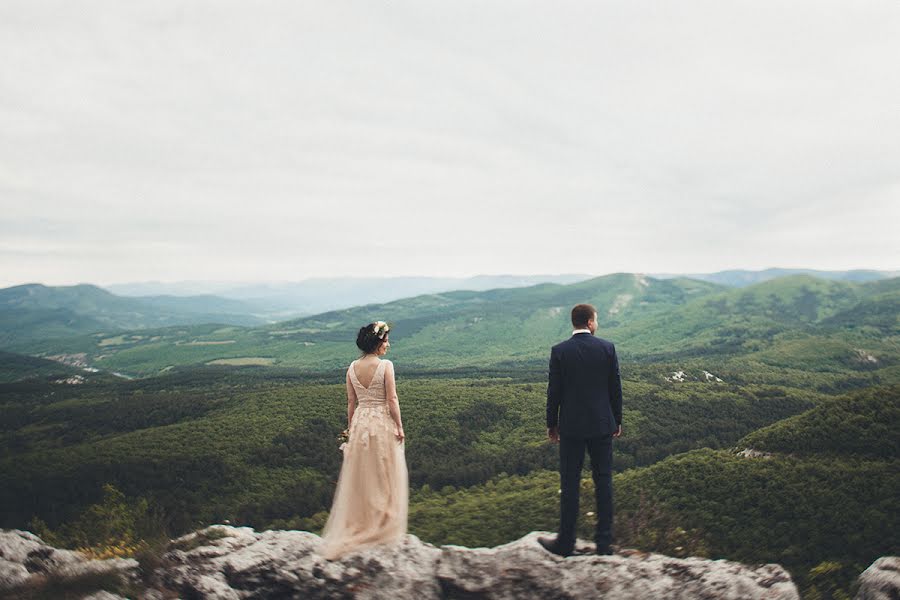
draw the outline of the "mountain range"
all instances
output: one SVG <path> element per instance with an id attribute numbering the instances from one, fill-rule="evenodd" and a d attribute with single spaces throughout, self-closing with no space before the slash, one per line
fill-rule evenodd
<path id="1" fill-rule="evenodd" d="M 559 275 L 481 275 L 467 278 L 411 277 L 353 277 L 313 278 L 295 282 L 243 282 L 187 281 L 169 283 L 157 282 L 144 282 L 104 285 L 109 292 L 124 296 L 168 295 L 179 296 L 202 294 L 214 294 L 222 297 L 249 302 L 259 307 L 272 320 L 280 320 L 364 304 L 390 301 L 413 296 L 459 290 L 481 291 L 498 288 L 523 287 L 540 283 L 572 283 L 591 278 L 585 274 L 563 274 Z"/>
<path id="2" fill-rule="evenodd" d="M 268 321 L 254 315 L 256 308 L 246 302 L 209 295 L 176 298 L 171 296 L 152 296 L 137 298 L 121 297 L 90 284 L 54 287 L 37 284 L 26 284 L 0 289 L 0 347 L 6 347 L 21 339 L 45 339 L 93 332 L 106 329 L 117 330 L 138 329 L 188 323 L 216 322 L 243 325 L 261 324 Z"/>
<path id="3" fill-rule="evenodd" d="M 749 285 L 785 276 L 802 274 L 824 279 L 857 282 L 864 282 L 900 276 L 900 271 L 885 271 L 860 269 L 840 271 L 830 271 L 807 269 L 771 268 L 757 271 L 738 269 L 721 271 L 713 273 L 682 273 L 678 274 L 652 273 L 647 275 L 657 278 L 686 277 L 737 287 Z"/>
<path id="4" fill-rule="evenodd" d="M 362 305 L 387 302 L 417 295 L 442 293 L 455 290 L 482 291 L 499 288 L 525 287 L 542 283 L 570 284 L 596 277 L 588 274 L 544 274 L 540 275 L 480 275 L 466 278 L 440 277 L 349 277 L 313 278 L 297 281 L 255 282 L 190 280 L 174 282 L 151 281 L 111 284 L 100 287 L 114 294 L 128 297 L 163 296 L 199 296 L 207 298 L 211 295 L 245 302 L 246 310 L 255 316 L 276 321 Z M 761 271 L 729 270 L 710 273 L 670 274 L 646 274 L 652 278 L 663 279 L 683 277 L 708 281 L 734 287 L 749 285 L 788 275 L 805 274 L 825 279 L 862 282 L 899 276 L 900 271 L 855 270 L 839 271 L 827 271 L 808 269 L 769 268 Z"/>
<path id="5" fill-rule="evenodd" d="M 8 351 L 39 356 L 77 355 L 84 366 L 144 377 L 184 365 L 278 366 L 308 372 L 328 371 L 342 367 L 357 353 L 353 341 L 360 326 L 378 318 L 392 322 L 393 357 L 410 370 L 441 370 L 541 366 L 548 347 L 568 334 L 568 308 L 579 302 L 591 302 L 599 309 L 600 335 L 614 341 L 625 359 L 637 362 L 673 362 L 673 372 L 693 366 L 695 378 L 701 369 L 715 377 L 749 377 L 756 365 L 770 365 L 802 371 L 825 371 L 836 383 L 857 376 L 897 378 L 900 301 L 900 277 L 857 283 L 798 275 L 786 276 L 739 288 L 686 278 L 656 279 L 638 274 L 617 273 L 567 285 L 547 283 L 526 287 L 427 294 L 385 303 L 361 306 L 273 323 L 234 324 L 239 301 L 216 299 L 201 313 L 202 297 L 166 299 L 175 303 L 118 297 L 90 285 L 59 289 L 24 285 L 0 290 L 0 346 Z M 201 324 L 169 324 L 178 318 L 214 321 Z"/>
<path id="6" fill-rule="evenodd" d="M 357 354 L 353 341 L 360 325 L 380 318 L 392 322 L 392 357 L 408 371 L 521 367 L 542 368 L 547 348 L 570 332 L 567 312 L 574 303 L 589 301 L 599 309 L 600 335 L 614 341 L 625 361 L 671 365 L 673 374 L 686 369 L 684 377 L 752 380 L 770 365 L 793 371 L 799 382 L 811 371 L 822 372 L 818 385 L 827 380 L 839 387 L 854 379 L 895 380 L 898 376 L 898 316 L 900 312 L 900 277 L 858 283 L 794 274 L 739 288 L 687 278 L 656 279 L 638 274 L 618 273 L 564 285 L 547 283 L 527 287 L 428 294 L 266 324 L 240 325 L 207 313 L 213 323 L 151 326 L 164 318 L 132 303 L 144 300 L 116 297 L 94 287 L 77 296 L 80 304 L 3 302 L 2 346 L 5 350 L 38 356 L 80 355 L 86 366 L 143 377 L 187 365 L 274 366 L 309 372 L 338 370 Z M 9 298 L 12 288 L 2 291 L 0 299 Z M 124 328 L 130 321 L 142 327 Z"/>
<path id="7" fill-rule="evenodd" d="M 353 294 L 347 298 L 352 304 L 365 304 L 373 302 L 385 302 L 403 297 L 455 290 L 484 290 L 502 287 L 521 287 L 543 283 L 572 283 L 597 277 L 589 274 L 545 275 L 480 275 L 472 277 L 355 277 L 311 278 L 298 281 L 252 282 L 229 281 L 191 280 L 172 282 L 149 281 L 110 284 L 100 286 L 116 295 L 131 296 L 164 295 L 185 296 L 211 294 L 229 298 L 246 300 L 266 298 L 282 295 L 287 298 L 328 302 L 319 312 L 329 309 L 342 308 L 336 295 Z M 762 270 L 733 269 L 709 273 L 645 273 L 651 277 L 662 279 L 680 277 L 698 279 L 738 287 L 787 275 L 806 274 L 821 278 L 861 282 L 900 276 L 900 271 L 862 269 L 835 271 L 808 269 L 771 268 Z"/>

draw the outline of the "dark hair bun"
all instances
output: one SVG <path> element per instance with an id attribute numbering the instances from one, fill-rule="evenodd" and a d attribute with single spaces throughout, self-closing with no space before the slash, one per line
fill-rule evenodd
<path id="1" fill-rule="evenodd" d="M 375 324 L 373 323 L 368 324 L 368 325 L 361 327 L 358 333 L 356 344 L 361 351 L 367 354 L 374 353 L 383 342 L 383 338 L 378 337 L 375 332 Z"/>

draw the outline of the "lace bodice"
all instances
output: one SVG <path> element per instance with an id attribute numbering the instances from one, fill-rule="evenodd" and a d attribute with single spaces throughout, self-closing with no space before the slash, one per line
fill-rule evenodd
<path id="1" fill-rule="evenodd" d="M 358 361 L 354 359 L 349 368 L 349 374 L 351 382 L 357 395 L 359 406 L 381 404 L 386 404 L 386 395 L 384 377 L 384 372 L 385 364 L 390 361 L 382 359 L 377 366 L 368 388 L 362 385 L 356 375 L 355 366 Z"/>
<path id="2" fill-rule="evenodd" d="M 382 436 L 386 439 L 393 439 L 395 427 L 391 417 L 386 395 L 384 371 L 387 360 L 381 360 L 373 375 L 370 385 L 366 387 L 361 384 L 356 374 L 355 368 L 356 360 L 349 366 L 349 377 L 357 396 L 358 403 L 350 427 L 350 445 L 358 440 L 364 448 L 369 448 L 370 436 Z"/>

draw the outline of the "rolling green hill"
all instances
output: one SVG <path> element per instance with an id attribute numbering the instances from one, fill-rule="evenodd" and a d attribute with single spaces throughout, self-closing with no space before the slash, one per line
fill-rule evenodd
<path id="1" fill-rule="evenodd" d="M 894 296 L 872 296 L 870 287 L 881 283 L 856 284 L 816 279 L 806 275 L 795 275 L 768 281 L 736 290 L 729 290 L 707 296 L 652 319 L 631 322 L 617 330 L 623 345 L 628 345 L 631 353 L 652 357 L 682 352 L 713 354 L 744 352 L 788 334 L 795 336 L 814 334 L 827 330 L 820 326 L 824 321 L 851 310 L 865 300 L 880 306 L 879 300 L 890 301 Z M 881 334 L 900 335 L 900 330 L 896 326 L 891 330 L 877 332 Z"/>
<path id="2" fill-rule="evenodd" d="M 46 286 L 39 284 L 27 284 L 0 289 L 0 347 L 11 349 L 24 346 L 29 342 L 103 331 L 120 331 L 183 324 L 192 324 L 213 322 L 249 325 L 264 323 L 263 319 L 252 316 L 253 307 L 244 302 L 210 296 L 181 297 L 165 296 L 137 298 L 120 297 L 93 285 L 83 284 L 71 286 Z"/>
<path id="3" fill-rule="evenodd" d="M 888 278 L 897 277 L 900 272 L 894 271 L 859 270 L 839 271 L 826 271 L 809 269 L 770 268 L 756 271 L 742 270 L 729 270 L 712 273 L 703 273 L 681 274 L 681 276 L 737 287 L 741 287 L 754 284 L 784 276 L 801 274 L 810 275 L 822 279 L 837 280 L 855 282 L 865 282 Z M 663 278 L 669 275 L 653 274 L 654 277 Z"/>
<path id="4" fill-rule="evenodd" d="M 824 400 L 812 409 L 753 432 L 740 441 L 738 445 L 744 448 L 774 453 L 788 453 L 799 456 L 856 456 L 888 460 L 900 458 L 900 385 L 888 388 L 876 387 L 863 389 L 844 396 Z"/>
<path id="5" fill-rule="evenodd" d="M 205 364 L 274 366 L 308 372 L 338 372 L 356 356 L 355 333 L 360 325 L 380 317 L 394 322 L 392 358 L 405 371 L 515 368 L 544 369 L 548 348 L 569 334 L 568 309 L 577 302 L 589 301 L 599 308 L 601 324 L 598 334 L 615 342 L 623 361 L 658 366 L 660 379 L 682 370 L 703 378 L 704 370 L 724 380 L 739 383 L 785 383 L 835 393 L 866 385 L 900 381 L 899 327 L 897 321 L 900 278 L 863 283 L 840 282 L 793 275 L 737 289 L 686 279 L 656 280 L 632 274 L 615 274 L 568 285 L 545 284 L 524 288 L 425 295 L 389 303 L 354 308 L 257 327 L 211 324 L 150 329 L 114 334 L 97 333 L 61 339 L 31 340 L 17 351 L 40 355 L 83 352 L 94 367 L 136 375 L 153 375 L 179 366 Z"/>
<path id="6" fill-rule="evenodd" d="M 309 371 L 335 369 L 347 364 L 355 354 L 354 338 L 358 327 L 381 315 L 394 322 L 394 339 L 402 341 L 395 352 L 398 361 L 406 361 L 410 368 L 480 367 L 542 358 L 548 343 L 559 339 L 570 331 L 567 313 L 571 305 L 586 299 L 594 301 L 611 322 L 648 315 L 661 314 L 697 296 L 719 290 L 722 286 L 689 280 L 653 280 L 626 274 L 619 274 L 569 285 L 545 284 L 524 288 L 426 295 L 380 305 L 355 308 L 255 328 L 215 325 L 202 325 L 150 329 L 112 334 L 95 334 L 59 339 L 37 337 L 14 345 L 20 351 L 39 355 L 51 353 L 86 353 L 96 367 L 143 375 L 154 374 L 169 366 L 210 362 L 288 365 Z"/>

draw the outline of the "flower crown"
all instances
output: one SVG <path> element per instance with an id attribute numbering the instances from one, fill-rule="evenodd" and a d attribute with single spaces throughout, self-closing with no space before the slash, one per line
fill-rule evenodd
<path id="1" fill-rule="evenodd" d="M 387 335 L 390 330 L 389 324 L 383 321 L 377 321 L 373 323 L 373 333 L 378 337 L 382 339 Z"/>

